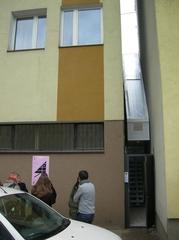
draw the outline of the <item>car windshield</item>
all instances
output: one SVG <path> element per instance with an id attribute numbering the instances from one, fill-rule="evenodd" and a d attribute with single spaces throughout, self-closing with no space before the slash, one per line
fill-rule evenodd
<path id="1" fill-rule="evenodd" d="M 65 218 L 56 212 L 56 211 L 49 207 L 44 203 L 27 193 L 8 195 L 0 198 L 0 213 L 5 216 L 8 220 L 16 229 L 26 240 L 42 240 L 55 235 L 63 230 L 70 224 L 70 220 Z"/>

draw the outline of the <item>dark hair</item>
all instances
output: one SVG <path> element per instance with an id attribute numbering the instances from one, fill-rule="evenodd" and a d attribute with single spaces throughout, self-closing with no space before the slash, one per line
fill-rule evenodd
<path id="1" fill-rule="evenodd" d="M 79 172 L 79 176 L 80 180 L 84 180 L 88 179 L 88 172 L 86 170 L 82 170 Z"/>

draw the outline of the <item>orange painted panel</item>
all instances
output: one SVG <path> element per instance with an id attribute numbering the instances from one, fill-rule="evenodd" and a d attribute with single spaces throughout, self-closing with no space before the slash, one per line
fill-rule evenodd
<path id="1" fill-rule="evenodd" d="M 62 6 L 69 5 L 82 5 L 89 4 L 87 5 L 91 4 L 91 5 L 95 4 L 99 4 L 100 2 L 100 0 L 62 0 Z"/>
<path id="2" fill-rule="evenodd" d="M 80 121 L 87 120 L 104 120 L 104 80 L 103 57 L 103 46 L 86 46 L 84 47 L 76 47 L 60 48 L 59 53 L 59 76 L 58 95 L 58 99 L 57 120 L 64 121 L 72 121 L 76 120 Z"/>

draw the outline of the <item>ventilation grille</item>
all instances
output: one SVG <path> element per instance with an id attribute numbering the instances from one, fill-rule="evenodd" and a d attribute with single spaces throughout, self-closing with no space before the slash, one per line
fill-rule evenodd
<path id="1" fill-rule="evenodd" d="M 131 157 L 129 160 L 129 186 L 130 200 L 129 198 L 130 203 L 130 207 L 139 207 L 144 206 L 145 201 L 144 184 L 144 158 L 142 157 L 138 158 L 140 157 L 134 158 L 136 157 Z"/>

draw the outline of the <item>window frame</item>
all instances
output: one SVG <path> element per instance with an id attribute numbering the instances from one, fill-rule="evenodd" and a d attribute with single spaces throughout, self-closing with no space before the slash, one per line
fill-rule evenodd
<path id="1" fill-rule="evenodd" d="M 46 31 L 46 27 L 47 23 L 45 23 L 45 33 L 44 46 L 39 48 L 38 46 L 37 48 L 38 38 L 38 23 L 40 18 L 45 18 L 46 21 L 47 19 L 47 9 L 43 9 L 37 9 L 20 11 L 12 12 L 12 16 L 11 21 L 9 38 L 8 51 L 21 51 L 37 49 L 45 49 Z M 32 27 L 32 37 L 31 35 L 32 46 L 29 48 L 20 48 L 16 49 L 15 44 L 16 44 L 17 24 L 18 20 L 29 20 L 27 19 L 31 19 L 33 20 Z"/>
<path id="2" fill-rule="evenodd" d="M 97 45 L 102 45 L 104 41 L 103 32 L 103 10 L 102 6 L 98 6 L 94 7 L 86 7 L 68 8 L 61 8 L 61 22 L 60 27 L 60 41 L 59 46 L 62 47 L 79 46 Z M 85 10 L 96 10 L 99 9 L 100 11 L 100 41 L 99 43 L 95 43 L 79 44 L 78 41 L 79 38 L 78 33 L 78 26 L 79 20 L 78 22 L 79 16 L 79 12 Z M 73 14 L 72 19 L 72 44 L 64 44 L 64 38 L 63 40 L 64 34 L 64 12 L 70 12 L 68 11 L 72 11 Z"/>

